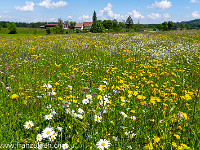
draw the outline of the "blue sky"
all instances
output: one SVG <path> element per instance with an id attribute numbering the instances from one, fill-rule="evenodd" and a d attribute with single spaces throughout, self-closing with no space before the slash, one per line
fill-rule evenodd
<path id="1" fill-rule="evenodd" d="M 161 23 L 164 21 L 172 21 L 177 22 L 191 20 L 196 19 L 200 19 L 200 0 L 0 0 L 0 21 L 26 22 L 33 22 L 46 21 L 48 22 L 53 21 L 57 21 L 59 17 L 65 20 L 80 22 L 87 21 L 91 21 L 94 10 L 95 10 L 97 14 L 97 18 L 100 20 L 111 19 L 116 19 L 119 21 L 125 21 L 130 15 L 135 23 L 138 23 L 138 19 L 142 23 L 146 24 L 157 23 Z"/>

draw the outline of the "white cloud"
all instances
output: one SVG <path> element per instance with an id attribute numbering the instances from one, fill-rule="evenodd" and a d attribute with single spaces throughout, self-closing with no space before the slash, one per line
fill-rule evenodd
<path id="1" fill-rule="evenodd" d="M 193 17 L 196 18 L 200 18 L 200 13 L 199 15 L 198 11 L 194 11 L 192 14 Z"/>
<path id="2" fill-rule="evenodd" d="M 196 0 L 190 0 L 191 3 L 200 3 L 200 1 Z"/>
<path id="3" fill-rule="evenodd" d="M 155 2 L 155 3 L 150 6 L 147 6 L 147 8 L 155 8 L 159 10 L 164 10 L 169 8 L 173 5 L 172 4 L 170 1 L 166 0 L 160 1 L 162 2 L 157 2 L 157 0 Z"/>
<path id="4" fill-rule="evenodd" d="M 129 17 L 127 16 L 131 16 L 132 18 L 139 19 L 143 19 L 144 17 L 139 11 L 135 10 L 131 11 L 133 12 L 128 12 L 126 15 L 116 14 L 112 11 L 112 4 L 110 3 L 108 3 L 106 7 L 102 10 L 101 9 L 97 15 L 99 18 L 100 16 L 100 19 L 104 20 L 109 19 L 124 20 L 125 20 Z"/>
<path id="5" fill-rule="evenodd" d="M 21 7 L 22 6 L 15 6 L 15 10 L 22 11 L 33 11 L 34 9 L 35 4 L 34 3 L 30 1 L 31 2 L 26 1 L 26 5 Z"/>
<path id="6" fill-rule="evenodd" d="M 134 18 L 137 19 L 143 19 L 145 17 L 143 16 L 142 16 L 140 12 L 136 10 L 131 11 L 133 12 L 128 12 L 128 16 L 129 15 Z"/>
<path id="7" fill-rule="evenodd" d="M 124 16 L 119 14 L 115 14 L 112 10 L 112 4 L 110 3 L 108 3 L 106 7 L 102 10 L 99 11 L 99 14 L 96 15 L 99 16 L 102 20 L 103 18 L 103 20 L 108 18 L 109 19 L 117 19 L 118 20 L 124 18 Z"/>
<path id="8" fill-rule="evenodd" d="M 150 13 L 152 14 L 148 15 L 148 19 L 149 18 L 153 20 L 159 19 L 163 16 L 161 14 L 157 13 Z"/>
<path id="9" fill-rule="evenodd" d="M 69 16 L 66 18 L 71 19 L 72 19 L 72 16 Z"/>
<path id="10" fill-rule="evenodd" d="M 44 1 L 39 3 L 38 5 L 46 8 L 50 8 L 61 7 L 68 5 L 68 3 L 64 1 L 52 2 L 50 1 L 52 0 L 44 0 Z"/>
<path id="11" fill-rule="evenodd" d="M 170 18 L 170 15 L 167 13 L 162 14 L 156 13 L 152 13 L 149 15 L 147 15 L 147 17 L 153 20 L 162 19 L 166 19 Z"/>
<path id="12" fill-rule="evenodd" d="M 166 13 L 164 13 L 163 16 L 164 19 L 166 19 L 170 18 L 170 14 Z"/>
<path id="13" fill-rule="evenodd" d="M 77 19 L 80 21 L 92 21 L 92 17 L 87 15 L 84 15 L 80 17 Z"/>
<path id="14" fill-rule="evenodd" d="M 50 18 L 49 21 L 53 21 L 52 22 L 57 20 L 54 19 L 56 18 Z"/>

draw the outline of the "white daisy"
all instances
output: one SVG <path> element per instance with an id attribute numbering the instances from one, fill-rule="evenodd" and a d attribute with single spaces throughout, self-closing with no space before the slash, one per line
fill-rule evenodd
<path id="1" fill-rule="evenodd" d="M 38 150 L 44 149 L 43 148 L 43 144 L 42 143 L 38 145 Z"/>
<path id="2" fill-rule="evenodd" d="M 49 127 L 45 128 L 42 132 L 42 137 L 47 138 L 51 136 L 52 136 L 53 132 L 53 128 L 52 127 Z"/>
<path id="3" fill-rule="evenodd" d="M 63 150 L 68 149 L 69 145 L 66 143 L 64 144 L 62 144 L 62 146 Z"/>
<path id="4" fill-rule="evenodd" d="M 51 114 L 47 115 L 46 116 L 45 114 L 44 119 L 48 120 L 52 119 L 53 115 Z"/>
<path id="5" fill-rule="evenodd" d="M 82 114 L 83 112 L 84 114 L 84 110 L 80 108 L 79 107 L 78 112 Z"/>
<path id="6" fill-rule="evenodd" d="M 36 138 L 37 142 L 39 141 L 43 141 L 41 140 L 43 139 L 41 134 L 38 134 Z"/>
<path id="7" fill-rule="evenodd" d="M 82 102 L 84 104 L 88 104 L 89 102 L 89 100 L 87 99 L 83 99 Z"/>
<path id="8" fill-rule="evenodd" d="M 43 86 L 43 87 L 48 89 L 52 88 L 52 85 L 48 83 L 46 86 L 46 82 Z"/>
<path id="9" fill-rule="evenodd" d="M 110 141 L 105 140 L 107 139 L 100 139 L 99 143 L 98 141 L 97 143 L 98 144 L 96 144 L 99 149 L 104 150 L 105 147 L 107 150 L 110 145 L 111 144 Z"/>
<path id="10" fill-rule="evenodd" d="M 57 129 L 60 131 L 64 128 L 57 126 Z"/>
<path id="11" fill-rule="evenodd" d="M 104 84 L 109 85 L 109 83 L 105 81 L 103 81 Z"/>
<path id="12" fill-rule="evenodd" d="M 133 132 L 131 133 L 130 131 L 129 136 L 130 140 L 131 139 L 135 137 L 137 135 L 135 134 Z"/>
<path id="13" fill-rule="evenodd" d="M 58 134 L 54 131 L 52 131 L 52 136 L 55 136 L 55 138 Z"/>
<path id="14" fill-rule="evenodd" d="M 78 117 L 78 114 L 77 113 L 73 113 L 74 118 L 75 117 Z"/>
<path id="15" fill-rule="evenodd" d="M 25 129 L 29 129 L 34 126 L 33 122 L 29 120 L 30 121 L 26 121 L 25 124 L 26 125 L 23 125 Z"/>
<path id="16" fill-rule="evenodd" d="M 78 118 L 83 119 L 83 116 L 80 114 L 78 114 Z"/>
<path id="17" fill-rule="evenodd" d="M 97 122 L 101 122 L 102 117 L 100 116 L 95 115 L 95 119 L 93 119 Z"/>
<path id="18" fill-rule="evenodd" d="M 90 95 L 86 95 L 86 98 L 90 100 L 92 99 L 92 96 Z"/>
<path id="19" fill-rule="evenodd" d="M 127 116 L 124 112 L 120 112 L 124 117 L 125 119 Z"/>
<path id="20" fill-rule="evenodd" d="M 134 116 L 129 117 L 133 120 L 136 120 L 136 117 Z"/>
<path id="21" fill-rule="evenodd" d="M 56 92 L 53 90 L 52 89 L 51 95 L 56 95 Z"/>
<path id="22" fill-rule="evenodd" d="M 117 137 L 115 136 L 112 137 L 114 141 L 118 141 Z"/>
<path id="23" fill-rule="evenodd" d="M 128 149 L 132 149 L 132 146 L 130 145 L 126 147 L 130 148 Z"/>
<path id="24" fill-rule="evenodd" d="M 121 103 L 122 106 L 125 106 L 125 103 Z"/>
<path id="25" fill-rule="evenodd" d="M 49 138 L 49 142 L 50 140 L 51 142 L 55 140 L 56 138 L 56 136 L 50 136 Z"/>
<path id="26" fill-rule="evenodd" d="M 68 108 L 67 110 L 66 108 L 66 113 L 69 114 L 70 112 L 70 108 Z"/>
<path id="27" fill-rule="evenodd" d="M 48 105 L 46 108 L 49 109 L 47 108 L 51 108 L 51 105 Z"/>
<path id="28" fill-rule="evenodd" d="M 51 113 L 53 115 L 57 114 L 54 109 Z"/>

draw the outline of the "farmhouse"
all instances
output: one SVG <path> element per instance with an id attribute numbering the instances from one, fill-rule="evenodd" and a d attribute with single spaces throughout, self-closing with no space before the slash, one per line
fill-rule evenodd
<path id="1" fill-rule="evenodd" d="M 82 31 L 83 29 L 83 23 L 76 23 L 75 28 L 74 30 L 78 30 Z"/>
<path id="2" fill-rule="evenodd" d="M 75 28 L 74 30 L 77 31 L 75 30 L 80 30 L 81 31 L 85 28 L 86 29 L 90 29 L 93 23 L 94 22 L 84 22 L 82 23 L 76 23 Z M 47 27 L 52 28 L 56 27 L 57 26 L 59 25 L 57 24 L 46 24 L 42 26 L 39 27 L 42 28 L 46 29 Z M 70 24 L 70 23 L 68 20 L 64 22 L 63 27 L 64 29 L 68 29 Z"/>
<path id="3" fill-rule="evenodd" d="M 90 29 L 93 23 L 94 22 L 83 22 L 83 25 L 85 29 Z"/>
<path id="4" fill-rule="evenodd" d="M 44 28 L 45 29 L 49 27 L 49 28 L 53 28 L 59 25 L 57 24 L 46 24 L 42 26 L 40 26 L 40 28 Z M 63 25 L 63 27 L 64 27 L 64 26 Z"/>

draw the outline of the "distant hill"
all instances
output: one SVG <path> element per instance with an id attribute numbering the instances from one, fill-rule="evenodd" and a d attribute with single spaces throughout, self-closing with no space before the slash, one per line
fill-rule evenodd
<path id="1" fill-rule="evenodd" d="M 184 21 L 186 23 L 196 24 L 200 24 L 200 19 L 194 19 L 196 20 Z"/>
<path id="2" fill-rule="evenodd" d="M 200 29 L 200 19 L 194 19 L 196 20 L 185 21 L 174 23 L 174 29 L 180 28 L 184 28 L 189 30 L 194 29 Z"/>

